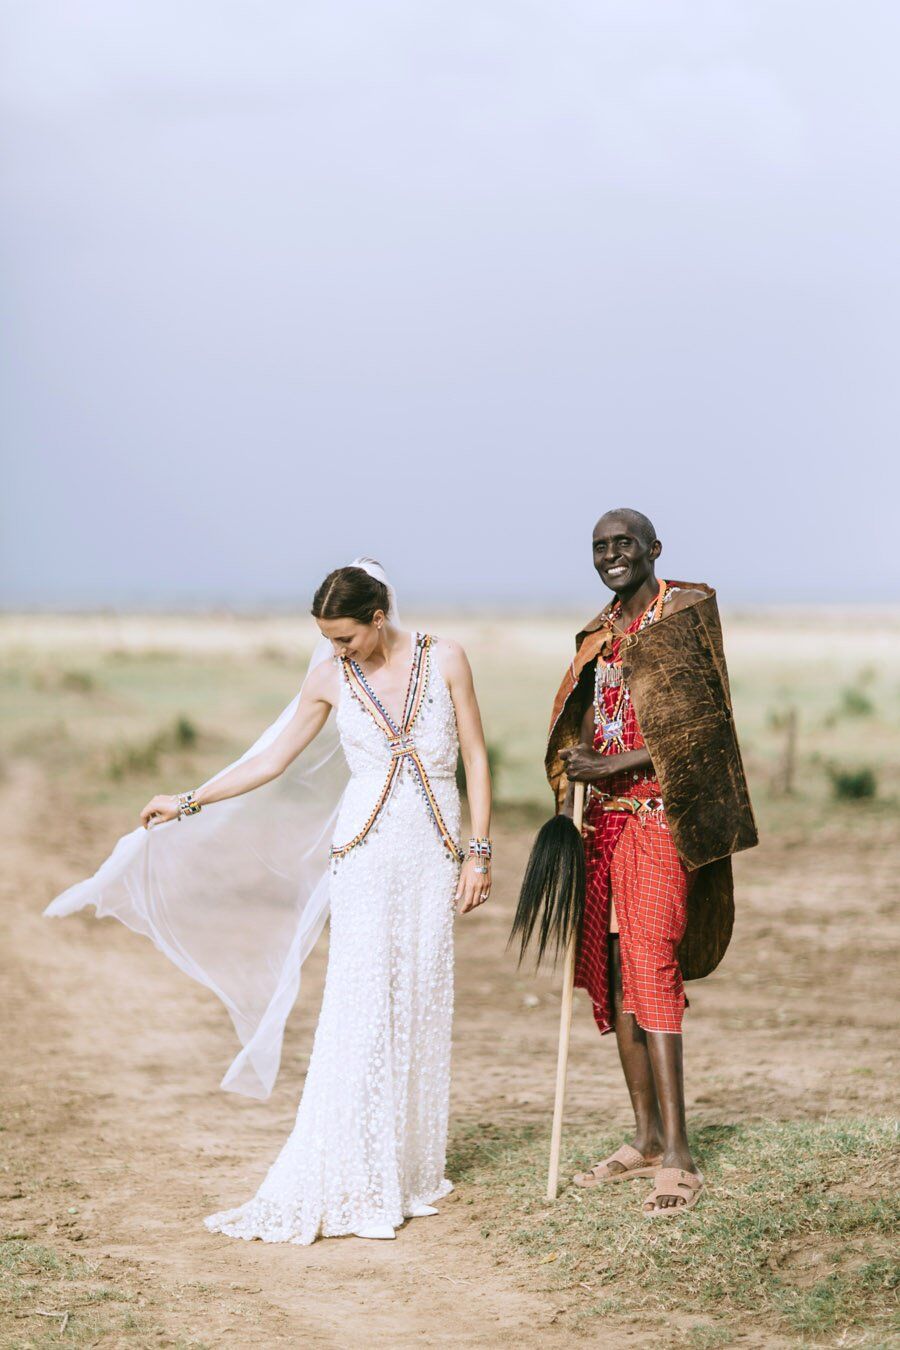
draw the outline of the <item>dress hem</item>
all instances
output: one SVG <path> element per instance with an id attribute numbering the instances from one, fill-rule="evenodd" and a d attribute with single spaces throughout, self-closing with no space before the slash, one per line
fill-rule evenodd
<path id="1" fill-rule="evenodd" d="M 320 1219 L 312 1236 L 305 1236 L 289 1218 L 278 1231 L 285 1235 L 279 1236 L 267 1235 L 252 1225 L 251 1219 L 248 1225 L 249 1213 L 257 1203 L 255 1199 L 238 1208 L 213 1214 L 203 1220 L 204 1227 L 211 1232 L 246 1241 L 260 1241 L 271 1244 L 311 1245 L 320 1238 L 352 1236 L 361 1228 L 373 1223 L 388 1224 L 397 1229 L 412 1216 L 413 1209 L 423 1205 L 432 1205 L 453 1191 L 453 1183 L 445 1177 L 437 1190 L 406 1199 L 403 1204 L 403 1212 L 399 1217 L 380 1214 L 359 1217 L 350 1225 L 331 1226 Z"/>

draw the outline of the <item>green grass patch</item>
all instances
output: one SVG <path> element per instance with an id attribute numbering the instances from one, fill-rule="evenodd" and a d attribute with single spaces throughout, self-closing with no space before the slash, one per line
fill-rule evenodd
<path id="1" fill-rule="evenodd" d="M 673 1221 L 647 1221 L 639 1210 L 648 1182 L 621 1183 L 586 1193 L 569 1186 L 552 1205 L 544 1200 L 548 1139 L 544 1128 L 480 1125 L 456 1131 L 450 1164 L 451 1174 L 475 1200 L 482 1239 L 529 1264 L 539 1285 L 567 1293 L 569 1313 L 579 1322 L 597 1317 L 653 1326 L 671 1314 L 678 1329 L 675 1343 L 702 1346 L 728 1343 L 729 1330 L 752 1323 L 793 1339 L 854 1335 L 854 1344 L 888 1344 L 896 1323 L 897 1266 L 890 1256 L 900 1214 L 896 1127 L 887 1122 L 833 1121 L 710 1126 L 696 1130 L 691 1142 L 708 1187 L 696 1209 Z M 591 1164 L 622 1143 L 621 1136 L 580 1130 L 566 1134 L 563 1177 Z M 858 1183 L 877 1179 L 877 1187 L 863 1190 Z"/>
<path id="2" fill-rule="evenodd" d="M 120 1343 L 119 1338 L 124 1331 L 144 1329 L 143 1319 L 121 1305 L 133 1302 L 134 1294 L 99 1281 L 97 1263 L 66 1255 L 28 1238 L 11 1235 L 0 1239 L 0 1346 L 29 1346 L 36 1350 L 62 1344 L 72 1347 Z"/>

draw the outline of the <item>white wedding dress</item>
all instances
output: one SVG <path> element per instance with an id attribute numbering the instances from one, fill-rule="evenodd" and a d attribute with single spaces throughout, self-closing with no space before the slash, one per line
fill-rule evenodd
<path id="1" fill-rule="evenodd" d="M 414 654 L 425 644 L 416 714 L 412 726 L 394 724 L 390 740 L 372 691 L 353 684 L 351 666 L 343 667 L 337 726 L 350 773 L 333 839 L 339 849 L 364 831 L 394 769 L 388 795 L 365 839 L 332 862 L 329 958 L 323 1000 L 307 1076 L 293 1131 L 253 1200 L 204 1220 L 210 1230 L 245 1239 L 309 1244 L 319 1236 L 346 1235 L 374 1226 L 393 1228 L 453 1189 L 444 1175 L 447 1130 L 453 985 L 452 937 L 461 811 L 455 777 L 458 745 L 454 708 L 429 640 L 414 634 Z M 452 850 L 435 825 L 436 817 L 453 839 Z"/>

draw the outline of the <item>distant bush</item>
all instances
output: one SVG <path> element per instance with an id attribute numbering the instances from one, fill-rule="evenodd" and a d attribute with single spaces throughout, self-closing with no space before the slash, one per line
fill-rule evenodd
<path id="1" fill-rule="evenodd" d="M 279 665 L 289 664 L 292 659 L 291 654 L 283 648 L 276 645 L 266 645 L 261 648 L 259 654 L 261 659 L 267 662 Z"/>
<path id="2" fill-rule="evenodd" d="M 839 711 L 842 715 L 854 717 L 869 716 L 875 712 L 875 707 L 870 698 L 856 687 L 851 686 L 844 688 L 841 692 Z"/>
<path id="3" fill-rule="evenodd" d="M 195 745 L 198 737 L 198 732 L 196 727 L 190 719 L 183 715 L 176 720 L 173 731 L 173 737 L 175 744 L 178 748 L 188 748 Z"/>
<path id="4" fill-rule="evenodd" d="M 59 679 L 59 688 L 70 692 L 91 693 L 96 687 L 96 682 L 93 676 L 88 672 L 79 670 L 66 670 L 61 672 Z"/>
<path id="5" fill-rule="evenodd" d="M 161 756 L 168 752 L 188 750 L 196 745 L 199 735 L 198 729 L 188 717 L 181 714 L 170 727 L 142 741 L 123 744 L 112 750 L 107 765 L 108 776 L 115 780 L 152 773 L 157 769 Z"/>
<path id="6" fill-rule="evenodd" d="M 56 692 L 60 691 L 82 694 L 92 693 L 96 688 L 96 681 L 93 675 L 86 671 L 75 669 L 52 671 L 40 670 L 33 673 L 29 679 L 33 688 L 42 691 Z"/>
<path id="7" fill-rule="evenodd" d="M 176 649 L 156 648 L 135 648 L 115 647 L 105 653 L 105 659 L 114 662 L 131 662 L 137 664 L 148 662 L 168 662 L 177 663 L 191 659 L 187 653 Z"/>
<path id="8" fill-rule="evenodd" d="M 140 743 L 121 744 L 112 751 L 108 762 L 107 771 L 110 778 L 118 780 L 135 775 L 152 773 L 157 767 L 160 755 L 165 747 L 165 736 L 161 734 Z"/>
<path id="9" fill-rule="evenodd" d="M 834 797 L 840 800 L 862 800 L 875 798 L 877 790 L 877 780 L 875 772 L 869 767 L 853 770 L 832 766 L 826 768 L 831 781 Z"/>

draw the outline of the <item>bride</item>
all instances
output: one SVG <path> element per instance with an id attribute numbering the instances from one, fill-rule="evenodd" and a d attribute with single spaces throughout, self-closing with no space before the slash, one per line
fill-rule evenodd
<path id="1" fill-rule="evenodd" d="M 89 903 L 146 934 L 186 972 L 214 990 L 227 1006 L 243 1046 L 222 1086 L 254 1096 L 267 1096 L 277 1071 L 284 1023 L 299 987 L 300 966 L 330 912 L 329 960 L 319 1021 L 295 1127 L 256 1195 L 243 1205 L 206 1218 L 206 1227 L 238 1238 L 309 1244 L 319 1236 L 391 1238 L 405 1219 L 437 1213 L 433 1204 L 453 1188 L 444 1175 L 448 1110 L 453 971 L 453 909 L 466 914 L 487 899 L 491 888 L 490 782 L 486 749 L 469 664 L 458 643 L 401 629 L 392 592 L 378 564 L 365 559 L 330 573 L 316 592 L 311 609 L 323 636 L 297 699 L 242 759 L 195 791 L 154 797 L 140 814 L 143 828 L 124 838 L 97 874 L 54 900 L 47 913 L 64 915 Z M 460 806 L 455 774 L 461 750 L 474 835 L 465 850 L 459 848 Z"/>

